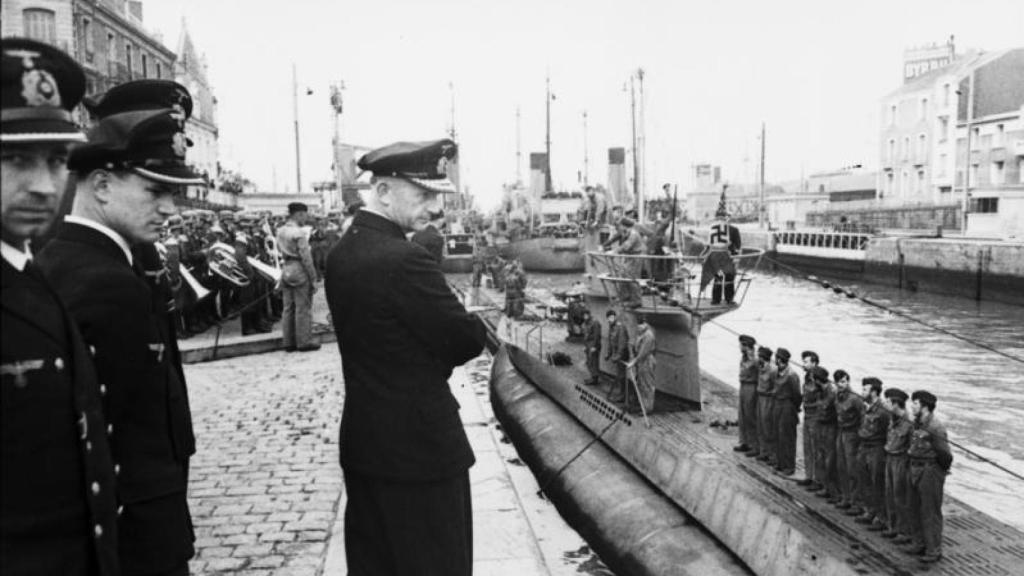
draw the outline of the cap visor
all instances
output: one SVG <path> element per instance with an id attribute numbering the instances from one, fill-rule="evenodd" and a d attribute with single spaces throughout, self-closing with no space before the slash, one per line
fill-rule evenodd
<path id="1" fill-rule="evenodd" d="M 206 185 L 206 181 L 186 168 L 169 172 L 159 172 L 139 167 L 133 167 L 132 171 L 145 178 L 155 181 L 163 183 L 179 185 Z"/>
<path id="2" fill-rule="evenodd" d="M 23 143 L 56 142 L 83 143 L 87 141 L 86 135 L 79 131 L 59 131 L 55 132 L 45 132 L 13 133 L 15 134 L 6 133 L 0 134 L 0 142 L 7 143 Z"/>
<path id="3" fill-rule="evenodd" d="M 423 179 L 407 177 L 406 179 L 410 182 L 427 190 L 441 194 L 456 193 L 457 189 L 452 181 L 446 178 L 440 179 Z"/>

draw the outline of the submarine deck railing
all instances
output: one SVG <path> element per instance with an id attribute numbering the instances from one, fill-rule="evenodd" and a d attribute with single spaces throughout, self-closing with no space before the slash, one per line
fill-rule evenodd
<path id="1" fill-rule="evenodd" d="M 591 266 L 605 291 L 606 297 L 617 305 L 634 308 L 639 306 L 628 306 L 640 300 L 645 311 L 656 313 L 679 313 L 686 311 L 700 315 L 707 313 L 717 313 L 743 304 L 752 279 L 749 273 L 759 267 L 764 250 L 748 248 L 730 257 L 737 272 L 734 280 L 735 294 L 739 297 L 736 304 L 730 305 L 705 304 L 698 282 L 708 259 L 709 252 L 698 255 L 687 255 L 679 253 L 664 255 L 638 254 L 627 254 L 593 251 L 587 253 Z M 655 297 L 643 300 L 642 296 L 652 290 Z M 697 290 L 692 289 L 694 284 L 698 286 Z"/>

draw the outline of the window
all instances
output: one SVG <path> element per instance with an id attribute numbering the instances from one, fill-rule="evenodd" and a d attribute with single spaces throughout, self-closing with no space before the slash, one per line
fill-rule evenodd
<path id="1" fill-rule="evenodd" d="M 1004 170 L 1004 161 L 994 161 L 991 165 L 990 182 L 994 185 L 999 185 L 1003 184 L 1005 175 Z"/>
<path id="2" fill-rule="evenodd" d="M 886 175 L 887 176 L 885 188 L 885 194 L 892 196 L 894 189 L 894 176 L 891 172 Z"/>
<path id="3" fill-rule="evenodd" d="M 125 43 L 125 64 L 130 78 L 133 74 L 133 62 L 132 45 L 129 43 Z"/>
<path id="4" fill-rule="evenodd" d="M 989 213 L 991 214 L 998 213 L 998 198 L 972 198 L 970 201 L 969 212 L 976 213 Z"/>
<path id="5" fill-rule="evenodd" d="M 56 28 L 55 13 L 50 10 L 34 8 L 23 10 L 24 33 L 26 37 L 51 44 L 56 44 Z"/>
<path id="6" fill-rule="evenodd" d="M 947 170 L 948 154 L 940 154 L 937 169 L 937 177 L 945 177 L 947 174 Z"/>
<path id="7" fill-rule="evenodd" d="M 968 186 L 974 185 L 978 185 L 978 172 L 979 164 L 973 164 L 969 166 L 968 177 Z"/>
<path id="8" fill-rule="evenodd" d="M 980 127 L 973 127 L 971 135 L 972 141 L 971 150 L 978 149 L 978 142 L 980 138 Z"/>
<path id="9" fill-rule="evenodd" d="M 919 117 L 923 120 L 927 118 L 928 104 L 928 98 L 922 98 L 920 102 L 920 113 Z"/>
<path id="10" fill-rule="evenodd" d="M 926 135 L 923 133 L 918 135 L 918 141 L 917 158 L 919 162 L 924 162 L 926 154 Z"/>
<path id="11" fill-rule="evenodd" d="M 896 125 L 896 116 L 897 108 L 896 104 L 892 104 L 889 111 L 890 125 Z"/>
<path id="12" fill-rule="evenodd" d="M 1018 183 L 1024 184 L 1024 157 L 1018 159 Z"/>
<path id="13" fill-rule="evenodd" d="M 905 160 L 909 159 L 911 146 L 910 137 L 905 135 L 903 143 L 903 151 L 902 158 Z"/>
<path id="14" fill-rule="evenodd" d="M 141 54 L 141 74 L 143 78 L 148 78 L 148 59 L 146 54 Z"/>
<path id="15" fill-rule="evenodd" d="M 923 192 L 924 188 L 925 178 L 925 171 L 920 169 L 917 173 L 917 177 L 915 185 L 915 193 L 919 195 Z"/>
<path id="16" fill-rule="evenodd" d="M 940 142 L 944 142 L 948 139 L 949 123 L 949 116 L 940 116 L 939 119 L 939 125 L 938 130 Z"/>
<path id="17" fill-rule="evenodd" d="M 951 103 L 951 87 L 949 83 L 945 83 L 943 87 L 943 106 L 948 107 Z"/>
<path id="18" fill-rule="evenodd" d="M 939 191 L 941 195 L 947 195 L 952 193 L 952 187 L 950 186 L 939 186 Z"/>
<path id="19" fill-rule="evenodd" d="M 91 20 L 88 18 L 82 18 L 81 33 L 83 41 L 82 45 L 85 51 L 86 57 L 91 62 L 95 49 L 95 45 L 92 26 L 91 28 Z"/>
<path id="20" fill-rule="evenodd" d="M 909 176 L 907 171 L 903 170 L 901 174 L 900 191 L 900 196 L 905 198 L 908 194 L 909 190 Z"/>
<path id="21" fill-rule="evenodd" d="M 161 78 L 162 76 L 162 67 L 161 62 L 157 61 L 156 63 L 156 67 L 155 78 Z"/>
<path id="22" fill-rule="evenodd" d="M 997 124 L 993 142 L 993 147 L 1003 147 L 1005 144 L 1005 124 Z"/>
<path id="23" fill-rule="evenodd" d="M 117 61 L 116 42 L 114 34 L 108 31 L 107 38 L 107 55 L 108 65 L 112 64 Z"/>
<path id="24" fill-rule="evenodd" d="M 888 144 L 888 160 L 892 163 L 895 159 L 895 147 L 896 143 L 895 139 L 889 139 Z"/>

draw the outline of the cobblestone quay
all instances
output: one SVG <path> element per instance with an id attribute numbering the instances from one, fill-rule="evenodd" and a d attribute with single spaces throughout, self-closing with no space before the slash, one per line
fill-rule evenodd
<path id="1" fill-rule="evenodd" d="M 342 404 L 341 366 L 336 347 L 328 344 L 318 352 L 295 354 L 280 352 L 186 367 L 198 447 L 191 466 L 189 498 L 197 537 L 197 554 L 190 566 L 194 575 L 226 572 L 240 575 L 315 576 L 320 573 L 342 490 L 342 477 L 338 461 L 337 430 Z"/>

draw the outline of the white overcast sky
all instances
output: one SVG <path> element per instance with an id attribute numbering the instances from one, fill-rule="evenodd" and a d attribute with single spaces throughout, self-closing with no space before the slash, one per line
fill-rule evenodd
<path id="1" fill-rule="evenodd" d="M 346 87 L 342 129 L 345 142 L 373 147 L 399 140 L 423 140 L 444 137 L 449 123 L 450 82 L 454 85 L 456 122 L 464 182 L 485 207 L 497 203 L 503 183 L 515 180 L 516 106 L 520 107 L 524 178 L 530 152 L 544 150 L 544 78 L 549 73 L 556 100 L 552 103 L 552 162 L 556 187 L 574 188 L 584 157 L 582 112 L 589 112 L 590 182 L 606 181 L 607 147 L 630 146 L 629 98 L 623 87 L 636 67 L 645 69 L 648 189 L 655 194 L 661 182 L 675 182 L 688 189 L 692 163 L 720 164 L 728 181 L 749 181 L 757 163 L 759 123 L 767 122 L 767 179 L 780 180 L 857 163 L 876 166 L 880 99 L 900 85 L 904 47 L 956 38 L 958 53 L 970 48 L 993 50 L 1024 46 L 1024 0 L 757 1 L 583 0 L 288 0 L 144 0 L 145 24 L 175 50 L 183 16 L 199 51 L 208 58 L 210 79 L 219 102 L 220 148 L 225 165 L 240 169 L 262 187 L 295 188 L 291 64 L 298 68 L 303 182 L 330 179 L 332 116 L 328 103 L 330 84 L 344 79 Z"/>

